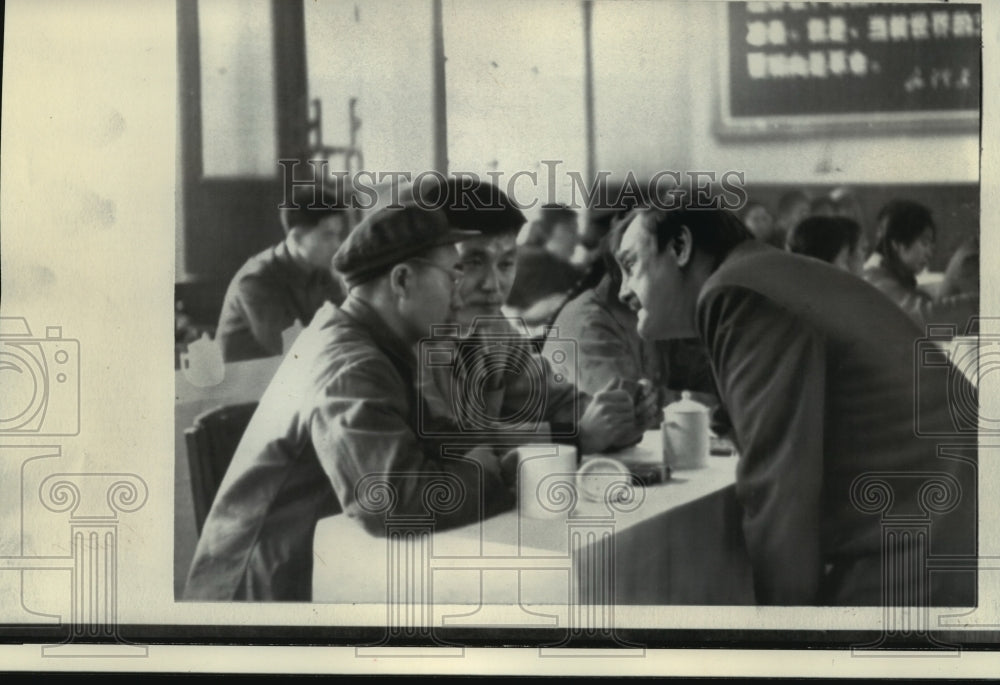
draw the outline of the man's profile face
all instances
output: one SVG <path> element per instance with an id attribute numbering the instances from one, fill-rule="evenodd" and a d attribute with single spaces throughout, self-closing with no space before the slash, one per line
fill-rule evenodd
<path id="1" fill-rule="evenodd" d="M 643 226 L 644 217 L 640 215 L 631 221 L 625 231 L 615 257 L 623 274 L 619 298 L 638 314 L 637 331 L 643 339 L 653 340 L 688 337 L 692 335 L 692 322 L 694 302 L 687 302 L 682 273 L 676 255 L 670 246 L 658 254 L 655 237 Z"/>
<path id="2" fill-rule="evenodd" d="M 477 317 L 493 317 L 501 315 L 501 307 L 511 290 L 516 272 L 516 234 L 512 232 L 494 236 L 483 236 L 460 242 L 457 245 L 462 271 L 462 279 L 459 287 L 460 305 L 457 315 L 458 322 L 467 326 Z"/>
<path id="3" fill-rule="evenodd" d="M 408 262 L 412 266 L 413 276 L 402 312 L 415 339 L 420 339 L 431 335 L 432 326 L 453 322 L 459 281 L 462 277 L 459 267 L 458 253 L 453 245 L 435 248 Z"/>
<path id="4" fill-rule="evenodd" d="M 293 238 L 296 242 L 300 253 L 310 265 L 317 269 L 330 267 L 333 256 L 348 234 L 348 224 L 344 216 L 336 215 L 325 216 L 314 228 L 301 228 L 297 227 L 292 229 Z"/>
<path id="5" fill-rule="evenodd" d="M 907 245 L 893 241 L 891 248 L 896 252 L 897 259 L 910 271 L 915 275 L 921 273 L 928 265 L 933 254 L 934 244 L 934 233 L 932 228 L 928 226 L 922 232 L 913 242 Z"/>

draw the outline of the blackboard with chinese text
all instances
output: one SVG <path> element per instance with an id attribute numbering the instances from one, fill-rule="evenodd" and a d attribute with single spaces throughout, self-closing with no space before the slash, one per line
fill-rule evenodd
<path id="1" fill-rule="evenodd" d="M 849 118 L 857 122 L 873 115 L 891 122 L 893 115 L 934 115 L 947 120 L 952 113 L 977 122 L 980 103 L 981 59 L 981 6 L 973 4 L 952 4 L 748 2 L 728 4 L 728 72 L 724 91 L 725 117 L 734 122 L 745 119 L 808 117 L 814 122 L 820 117 Z"/>

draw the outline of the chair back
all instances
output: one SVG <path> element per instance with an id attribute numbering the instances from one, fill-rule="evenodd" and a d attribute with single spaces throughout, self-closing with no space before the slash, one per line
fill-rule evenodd
<path id="1" fill-rule="evenodd" d="M 257 401 L 239 404 L 221 406 L 199 415 L 185 432 L 196 526 L 199 536 L 220 485 L 246 428 L 257 406 Z"/>

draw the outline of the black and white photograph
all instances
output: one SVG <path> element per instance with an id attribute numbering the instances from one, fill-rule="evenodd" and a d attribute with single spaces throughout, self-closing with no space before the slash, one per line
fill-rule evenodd
<path id="1" fill-rule="evenodd" d="M 997 10 L 982 2 L 739 2 L 700 0 L 86 0 L 18 0 L 5 5 L 0 211 L 0 662 L 20 670 L 309 673 L 809 675 L 834 667 L 849 675 L 995 674 L 1000 578 L 997 397 L 989 372 L 1000 325 L 989 275 L 999 203 L 996 162 Z"/>

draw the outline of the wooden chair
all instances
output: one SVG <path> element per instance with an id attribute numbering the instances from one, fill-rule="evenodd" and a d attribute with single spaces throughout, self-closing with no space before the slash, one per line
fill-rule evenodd
<path id="1" fill-rule="evenodd" d="M 199 536 L 222 480 L 245 430 L 257 406 L 257 401 L 240 404 L 221 406 L 204 413 L 195 418 L 193 426 L 185 430 L 196 526 Z"/>

